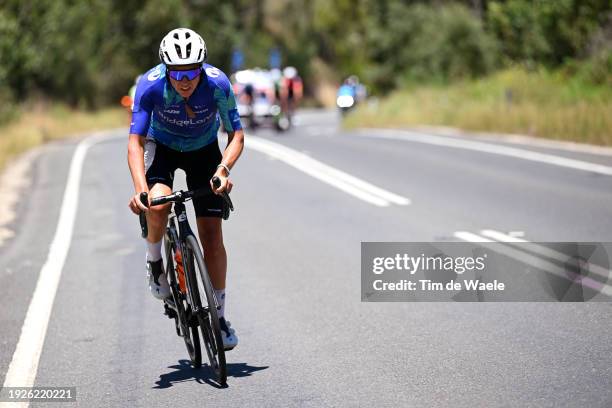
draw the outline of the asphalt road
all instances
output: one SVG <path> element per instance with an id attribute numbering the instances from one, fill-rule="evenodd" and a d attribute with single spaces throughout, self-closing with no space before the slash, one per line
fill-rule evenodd
<path id="1" fill-rule="evenodd" d="M 458 231 L 477 233 L 486 229 L 517 234 L 530 241 L 612 241 L 612 176 L 520 158 L 411 141 L 378 131 L 347 132 L 340 130 L 335 112 L 306 112 L 297 117 L 296 128 L 284 135 L 263 128 L 254 135 L 233 173 L 236 186 L 232 196 L 237 209 L 223 228 L 229 257 L 227 314 L 240 339 L 239 347 L 228 353 L 229 388 L 217 388 L 209 369 L 191 370 L 182 340 L 175 335 L 173 322 L 162 315 L 162 305 L 147 292 L 144 267 L 144 243 L 139 237 L 138 222 L 126 206 L 133 189 L 126 163 L 126 134 L 92 146 L 84 162 L 74 231 L 53 307 L 35 381 L 37 386 L 77 386 L 77 406 L 274 406 L 605 407 L 612 406 L 612 347 L 609 303 L 362 303 L 360 299 L 360 242 L 365 241 L 455 241 Z M 14 225 L 15 237 L 0 246 L 0 286 L 3 290 L 0 312 L 0 378 L 4 379 L 14 352 L 33 291 L 56 228 L 71 158 L 78 140 L 46 145 L 31 169 L 32 185 L 22 196 Z M 311 158 L 411 201 L 409 205 L 375 205 L 286 162 L 294 159 L 270 141 L 303 154 L 295 161 L 309 165 Z M 524 151 L 544 153 L 612 167 L 612 157 L 537 147 L 516 146 Z M 509 146 L 505 143 L 487 141 L 490 145 Z"/>

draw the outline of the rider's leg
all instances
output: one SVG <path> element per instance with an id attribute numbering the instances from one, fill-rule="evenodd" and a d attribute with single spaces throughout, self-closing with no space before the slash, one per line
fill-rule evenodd
<path id="1" fill-rule="evenodd" d="M 213 286 L 217 290 L 225 289 L 225 285 L 227 266 L 227 256 L 223 241 L 222 228 L 222 219 L 215 217 L 197 217 L 197 223 L 200 240 L 203 244 L 203 249 L 205 261 Z"/>
<path id="2" fill-rule="evenodd" d="M 164 195 L 168 195 L 172 193 L 172 188 L 174 173 L 176 169 L 176 153 L 170 149 L 152 140 L 147 140 L 145 146 L 145 155 L 144 153 L 146 176 L 149 187 L 149 195 L 150 199 L 156 198 Z M 164 235 L 171 204 L 168 203 L 163 205 L 150 208 L 147 212 L 148 233 L 147 242 L 151 244 L 161 242 Z"/>
<path id="3" fill-rule="evenodd" d="M 200 241 L 203 245 L 203 251 L 206 265 L 214 288 L 218 290 L 224 289 L 227 264 L 227 258 L 224 245 L 221 225 L 224 206 L 224 201 L 220 196 L 213 194 L 211 190 L 209 194 L 194 198 L 193 202 Z M 185 155 L 186 159 L 181 164 L 186 174 L 187 187 L 191 190 L 203 189 L 210 190 L 210 181 L 222 159 L 222 154 L 216 141 L 198 150 Z"/>
<path id="4" fill-rule="evenodd" d="M 227 254 L 223 243 L 222 226 L 222 222 L 221 218 L 215 217 L 197 217 L 197 223 L 200 240 L 203 244 L 203 249 L 206 266 L 216 293 L 216 297 L 220 304 L 219 316 L 224 317 L 225 301 L 225 293 L 227 266 Z"/>
<path id="5" fill-rule="evenodd" d="M 224 203 L 222 198 L 211 191 L 208 195 L 193 198 L 193 202 L 198 229 L 198 234 L 203 247 L 204 260 L 214 289 L 216 298 L 220 307 L 218 313 L 224 348 L 228 350 L 236 346 L 238 341 L 235 331 L 225 319 L 225 286 L 227 267 L 227 256 L 223 241 L 222 226 L 222 217 L 224 209 Z M 187 155 L 187 159 L 181 164 L 186 174 L 188 188 L 192 190 L 205 189 L 210 190 L 210 180 L 216 170 L 217 164 L 221 162 L 222 156 L 217 142 L 215 142 Z"/>
<path id="6" fill-rule="evenodd" d="M 227 267 L 227 254 L 223 243 L 222 226 L 222 220 L 218 217 L 197 217 L 198 232 L 200 240 L 203 244 L 205 263 L 211 279 L 220 308 L 218 312 L 224 348 L 229 351 L 238 344 L 238 338 L 235 331 L 225 319 L 225 286 Z"/>
<path id="7" fill-rule="evenodd" d="M 170 203 L 158 206 L 151 207 L 147 213 L 147 219 L 148 229 L 146 258 L 149 281 L 149 288 L 152 294 L 157 298 L 162 299 L 170 295 L 170 291 L 166 276 L 163 269 L 162 254 L 161 255 L 162 240 L 165 230 L 170 207 Z M 150 190 L 149 194 L 151 199 L 161 196 L 171 194 L 171 187 L 157 182 Z"/>
<path id="8" fill-rule="evenodd" d="M 167 202 L 167 204 L 151 207 L 147 213 L 148 234 L 147 241 L 149 243 L 156 243 L 161 241 L 164 235 L 171 204 Z M 156 198 L 162 196 L 171 194 L 172 190 L 168 185 L 157 183 L 150 189 L 149 193 L 150 199 Z"/>

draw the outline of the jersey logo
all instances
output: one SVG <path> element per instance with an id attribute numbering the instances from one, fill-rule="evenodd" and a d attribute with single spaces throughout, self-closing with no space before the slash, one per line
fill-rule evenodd
<path id="1" fill-rule="evenodd" d="M 219 69 L 212 67 L 210 67 L 205 69 L 206 74 L 210 77 L 215 78 L 219 77 L 220 76 L 220 72 Z"/>
<path id="2" fill-rule="evenodd" d="M 156 68 L 155 70 L 150 73 L 149 74 L 147 78 L 150 81 L 154 81 L 158 79 L 161 75 L 161 70 L 160 68 Z"/>

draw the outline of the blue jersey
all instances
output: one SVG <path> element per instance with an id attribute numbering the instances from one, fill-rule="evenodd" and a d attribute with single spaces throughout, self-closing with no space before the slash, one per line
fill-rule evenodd
<path id="1" fill-rule="evenodd" d="M 338 89 L 337 96 L 350 96 L 354 98 L 355 98 L 356 94 L 355 87 L 348 85 L 344 84 Z"/>
<path id="2" fill-rule="evenodd" d="M 191 96 L 185 101 L 175 90 L 167 78 L 165 64 L 160 64 L 144 74 L 138 82 L 132 110 L 132 121 L 129 133 L 150 137 L 176 151 L 191 151 L 199 149 L 217 140 L 217 134 L 221 120 L 228 133 L 242 128 L 232 88 L 227 76 L 220 70 L 208 64 L 203 64 L 204 69 L 200 82 Z M 196 116 L 190 118 L 186 110 L 186 102 Z"/>

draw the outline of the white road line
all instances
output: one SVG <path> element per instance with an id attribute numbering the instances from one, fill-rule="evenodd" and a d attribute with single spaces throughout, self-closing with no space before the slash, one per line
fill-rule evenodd
<path id="1" fill-rule="evenodd" d="M 453 234 L 455 238 L 457 238 L 464 241 L 471 242 L 495 242 L 493 241 L 478 235 L 465 231 L 458 231 Z"/>
<path id="2" fill-rule="evenodd" d="M 491 250 L 512 258 L 529 265 L 537 269 L 542 270 L 562 278 L 567 279 L 567 275 L 566 271 L 551 262 L 525 252 L 512 248 L 514 247 L 503 245 L 487 247 Z M 588 277 L 584 277 L 580 280 L 583 285 L 596 290 L 608 296 L 612 296 L 612 287 L 594 280 Z M 453 234 L 457 238 L 469 242 L 497 242 L 479 235 L 464 231 L 458 231 Z"/>
<path id="3" fill-rule="evenodd" d="M 462 137 L 475 137 L 480 140 L 493 142 L 508 143 L 514 145 L 520 145 L 530 147 L 542 147 L 550 149 L 567 151 L 575 153 L 585 153 L 593 155 L 606 156 L 612 156 L 612 148 L 603 146 L 592 145 L 575 142 L 564 141 L 540 138 L 518 134 L 503 134 L 483 132 L 478 132 L 474 134 L 455 128 L 432 126 L 422 126 L 414 128 L 414 130 L 421 133 L 438 135 L 439 136 Z"/>
<path id="4" fill-rule="evenodd" d="M 515 236 L 507 235 L 498 231 L 492 230 L 481 230 L 480 233 L 482 235 L 497 241 L 504 242 L 515 243 L 519 242 L 522 243 L 529 242 L 529 241 L 519 238 Z"/>
<path id="5" fill-rule="evenodd" d="M 373 129 L 376 133 L 361 131 L 357 133 L 360 137 L 382 138 L 407 141 L 447 147 L 477 151 L 494 154 L 517 158 L 525 160 L 543 163 L 610 176 L 612 173 L 612 167 L 553 155 L 536 152 L 528 150 L 482 142 L 465 140 L 407 131 L 400 131 L 384 129 Z"/>
<path id="6" fill-rule="evenodd" d="M 289 165 L 296 168 L 313 177 L 371 204 L 382 207 L 389 206 L 390 204 L 403 205 L 408 205 L 412 202 L 408 198 L 395 194 L 364 181 L 312 158 L 300 152 L 278 143 L 271 142 L 261 138 L 250 135 L 244 139 L 247 147 L 261 152 L 280 160 Z"/>
<path id="7" fill-rule="evenodd" d="M 39 361 L 55 297 L 62 271 L 70 246 L 76 214 L 78 208 L 79 190 L 83 163 L 88 150 L 93 145 L 100 142 L 119 137 L 115 135 L 99 134 L 79 142 L 72 158 L 56 231 L 50 247 L 48 256 L 45 263 L 41 269 L 35 289 L 26 314 L 19 339 L 5 378 L 4 387 L 29 387 L 33 386 L 38 368 Z M 27 407 L 29 402 L 22 403 L 0 403 L 0 407 Z"/>
<path id="8" fill-rule="evenodd" d="M 525 243 L 528 245 L 521 245 L 519 248 L 554 260 L 559 261 L 564 263 L 571 260 L 571 257 L 563 253 L 534 243 L 530 241 L 510 236 L 494 230 L 482 230 L 480 233 L 485 236 L 500 242 L 517 243 Z M 585 266 L 588 270 L 608 279 L 610 278 L 610 271 L 596 264 L 587 263 Z"/>

